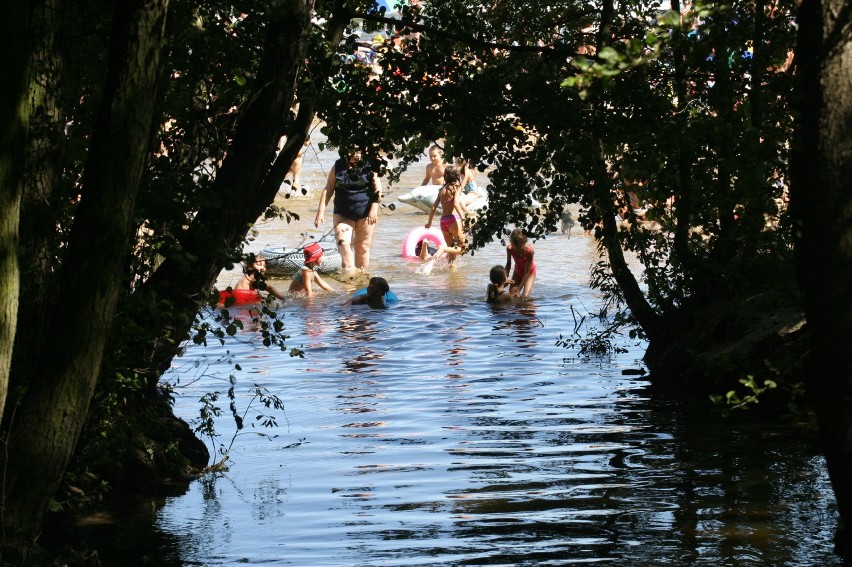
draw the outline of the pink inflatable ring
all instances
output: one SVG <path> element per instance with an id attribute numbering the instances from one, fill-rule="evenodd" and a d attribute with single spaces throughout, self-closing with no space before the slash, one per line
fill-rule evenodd
<path id="1" fill-rule="evenodd" d="M 406 235 L 402 245 L 402 253 L 403 257 L 418 257 L 415 249 L 418 243 L 424 240 L 429 240 L 437 247 L 445 245 L 445 241 L 441 230 L 435 227 L 431 227 L 427 229 L 421 226 L 413 229 Z"/>

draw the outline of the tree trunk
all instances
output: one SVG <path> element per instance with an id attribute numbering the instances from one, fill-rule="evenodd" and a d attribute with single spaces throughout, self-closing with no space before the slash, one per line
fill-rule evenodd
<path id="1" fill-rule="evenodd" d="M 85 169 L 81 199 L 63 269 L 60 297 L 62 309 L 54 311 L 51 326 L 56 332 L 46 333 L 43 340 L 50 341 L 50 355 L 39 358 L 30 387 L 9 432 L 8 452 L 1 457 L 5 472 L 3 524 L 6 536 L 25 544 L 37 535 L 45 510 L 61 479 L 81 431 L 97 379 L 106 339 L 114 316 L 131 234 L 132 215 L 140 178 L 148 156 L 159 82 L 162 76 L 161 63 L 168 0 L 127 0 L 115 3 L 106 86 Z"/>
<path id="2" fill-rule="evenodd" d="M 307 35 L 313 10 L 313 0 L 287 0 L 271 15 L 264 54 L 257 80 L 259 87 L 243 115 L 225 160 L 214 182 L 214 189 L 229 209 L 224 213 L 221 206 L 207 206 L 199 211 L 188 230 L 181 238 L 182 249 L 196 261 L 188 264 L 184 258 L 167 258 L 140 291 L 152 301 L 167 300 L 173 307 L 169 320 L 155 323 L 165 338 L 154 345 L 140 345 L 136 367 L 150 368 L 149 386 L 153 388 L 176 354 L 199 308 L 207 298 L 205 291 L 210 289 L 234 249 L 265 208 L 273 202 L 288 169 L 307 136 L 314 116 L 312 100 L 300 99 L 297 119 L 291 119 L 286 132 L 287 142 L 270 169 L 269 161 L 295 101 L 296 89 L 306 55 Z M 337 46 L 350 19 L 333 18 L 329 25 L 328 44 Z M 322 85 L 323 67 L 322 62 L 314 68 L 314 85 Z"/>
<path id="3" fill-rule="evenodd" d="M 28 68 L 27 64 L 29 45 L 27 38 L 28 2 L 24 0 L 12 0 L 5 10 L 0 27 L 0 67 L 3 71 L 3 77 L 0 81 L 0 156 L 0 419 L 2 419 L 8 391 L 9 378 L 17 321 L 19 286 L 19 269 L 17 253 L 20 203 L 24 173 L 24 161 L 28 122 L 27 90 L 28 78 Z"/>
<path id="4" fill-rule="evenodd" d="M 852 42 L 845 32 L 852 22 L 850 5 L 842 0 L 804 0 L 799 11 L 799 34 L 796 55 L 801 94 L 800 119 L 797 129 L 792 160 L 791 212 L 798 224 L 796 248 L 799 275 L 811 344 L 808 372 L 821 432 L 828 470 L 837 500 L 842 526 L 852 526 L 852 360 L 848 353 L 852 340 L 852 191 L 849 186 L 852 175 L 852 159 L 849 148 L 852 143 L 852 99 L 849 95 L 849 86 L 852 81 Z M 852 562 L 852 542 L 849 529 L 840 528 L 837 539 L 838 551 Z"/>
<path id="5" fill-rule="evenodd" d="M 594 206 L 599 212 L 602 224 L 602 241 L 607 253 L 608 265 L 632 315 L 651 341 L 662 339 L 659 315 L 650 304 L 641 289 L 635 276 L 628 267 L 618 234 L 618 228 L 615 221 L 616 208 L 614 203 L 611 179 L 607 172 L 605 153 L 603 149 L 603 144 L 605 128 L 602 121 L 606 112 L 604 95 L 595 91 L 593 103 L 594 113 L 592 131 L 593 143 L 601 150 L 594 162 Z M 611 22 L 615 14 L 613 0 L 604 0 L 601 6 L 601 22 L 596 39 L 596 52 L 600 53 L 603 48 L 611 44 Z"/>
<path id="6" fill-rule="evenodd" d="M 31 370 L 41 355 L 40 349 L 45 345 L 39 338 L 44 334 L 50 311 L 56 306 L 57 285 L 55 269 L 58 254 L 54 235 L 62 207 L 57 206 L 56 195 L 62 171 L 65 120 L 59 104 L 61 71 L 63 63 L 60 53 L 64 50 L 58 45 L 63 0 L 37 0 L 32 2 L 29 33 L 33 43 L 31 49 L 29 95 L 29 139 L 26 145 L 26 170 L 21 200 L 18 256 L 27 260 L 21 265 L 21 280 L 27 283 L 20 290 L 19 314 L 10 381 L 10 403 L 16 403 L 15 392 L 23 390 L 32 378 Z"/>
<path id="7" fill-rule="evenodd" d="M 674 66 L 673 86 L 677 100 L 677 116 L 676 121 L 679 125 L 677 152 L 678 196 L 675 209 L 676 217 L 673 246 L 679 263 L 686 267 L 685 273 L 695 273 L 697 262 L 689 241 L 689 231 L 692 218 L 693 181 L 692 166 L 694 162 L 694 151 L 690 137 L 687 131 L 687 106 L 688 102 L 687 67 L 683 33 L 676 27 L 673 31 L 676 42 L 673 50 Z M 671 10 L 681 13 L 682 8 L 679 0 L 672 0 Z"/>

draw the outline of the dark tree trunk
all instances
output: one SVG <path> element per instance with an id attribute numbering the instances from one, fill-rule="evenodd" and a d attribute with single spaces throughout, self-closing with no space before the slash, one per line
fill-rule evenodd
<path id="1" fill-rule="evenodd" d="M 33 42 L 31 49 L 29 95 L 30 125 L 29 139 L 26 145 L 26 171 L 21 203 L 18 254 L 20 258 L 26 259 L 21 265 L 21 280 L 27 283 L 20 289 L 19 317 L 10 379 L 11 403 L 16 403 L 14 392 L 23 390 L 32 378 L 30 372 L 39 358 L 44 343 L 40 339 L 44 332 L 50 311 L 56 305 L 57 287 L 54 270 L 58 262 L 54 233 L 58 222 L 57 216 L 62 207 L 58 206 L 57 187 L 61 178 L 65 121 L 59 105 L 60 79 L 63 66 L 59 35 L 63 0 L 37 0 L 31 3 L 29 34 Z"/>
<path id="2" fill-rule="evenodd" d="M 26 104 L 28 77 L 27 63 L 29 47 L 26 34 L 28 17 L 26 0 L 13 0 L 4 11 L 3 22 L 0 28 L 0 67 L 3 71 L 3 77 L 0 81 L 0 418 L 2 418 L 8 390 L 10 371 L 17 319 L 19 284 L 19 268 L 17 256 L 20 203 L 24 173 L 24 154 L 28 125 L 28 108 Z"/>
<path id="3" fill-rule="evenodd" d="M 607 172 L 605 156 L 602 149 L 594 164 L 594 180 L 595 190 L 594 205 L 600 216 L 602 224 L 602 241 L 607 254 L 609 267 L 631 313 L 651 341 L 662 339 L 660 318 L 643 293 L 634 274 L 629 269 L 621 245 L 615 220 L 616 209 L 613 198 L 612 183 Z M 596 40 L 596 53 L 611 44 L 611 22 L 615 12 L 612 0 L 603 0 L 601 11 L 601 23 Z M 603 148 L 603 143 L 605 128 L 601 121 L 606 112 L 603 95 L 597 93 L 593 102 L 595 113 L 592 130 L 593 142 L 598 148 Z"/>
<path id="4" fill-rule="evenodd" d="M 138 186 L 150 144 L 159 80 L 168 0 L 127 0 L 115 3 L 107 83 L 83 178 L 83 192 L 63 269 L 60 301 L 64 308 L 54 311 L 50 328 L 58 332 L 45 334 L 43 340 L 50 341 L 50 356 L 39 357 L 32 382 L 10 428 L 8 449 L 0 458 L 5 471 L 3 527 L 7 538 L 14 538 L 24 544 L 36 536 L 49 501 L 59 483 L 73 451 L 86 416 L 99 371 L 104 347 L 112 323 L 131 234 L 131 221 Z"/>
<path id="5" fill-rule="evenodd" d="M 837 500 L 842 525 L 852 526 L 852 365 L 848 350 L 852 344 L 852 188 L 852 156 L 848 150 L 852 141 L 852 99 L 849 95 L 849 86 L 852 82 L 852 45 L 847 32 L 852 22 L 852 6 L 843 0 L 804 0 L 799 11 L 799 34 L 796 54 L 797 70 L 800 81 L 800 115 L 792 158 L 791 211 L 798 225 L 796 248 L 799 279 L 803 294 L 811 347 L 809 362 L 809 382 L 818 417 L 828 470 Z M 852 541 L 849 528 L 838 532 L 838 551 L 852 562 Z"/>
<path id="6" fill-rule="evenodd" d="M 674 87 L 677 99 L 677 116 L 681 126 L 678 136 L 677 161 L 678 187 L 678 199 L 676 205 L 676 221 L 673 246 L 677 255 L 677 260 L 686 267 L 686 271 L 692 273 L 697 268 L 694 254 L 689 244 L 689 232 L 692 216 L 692 165 L 694 161 L 694 153 L 690 137 L 686 131 L 687 117 L 688 89 L 686 71 L 687 66 L 683 33 L 676 28 L 674 32 L 676 40 L 673 52 L 674 60 Z M 681 4 L 679 0 L 672 0 L 671 5 L 671 10 L 681 13 Z"/>

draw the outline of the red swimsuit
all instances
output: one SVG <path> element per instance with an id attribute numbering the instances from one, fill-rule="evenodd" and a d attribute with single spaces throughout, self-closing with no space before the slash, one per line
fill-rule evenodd
<path id="1" fill-rule="evenodd" d="M 519 285 L 527 271 L 532 275 L 536 274 L 536 266 L 534 260 L 528 268 L 527 264 L 531 260 L 532 254 L 532 247 L 527 245 L 522 253 L 518 253 L 513 246 L 510 246 L 509 251 L 515 264 L 512 279 Z"/>

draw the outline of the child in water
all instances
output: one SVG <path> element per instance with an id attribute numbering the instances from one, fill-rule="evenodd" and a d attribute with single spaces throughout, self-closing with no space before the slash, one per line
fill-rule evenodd
<path id="1" fill-rule="evenodd" d="M 438 249 L 432 242 L 427 239 L 423 239 L 415 245 L 415 254 L 424 262 L 428 260 L 437 253 Z"/>
<path id="2" fill-rule="evenodd" d="M 373 308 L 386 308 L 386 297 L 390 290 L 388 282 L 384 278 L 378 277 L 372 277 L 366 289 L 366 293 L 357 294 L 348 300 L 346 304 L 357 305 L 361 305 L 366 304 Z"/>
<path id="3" fill-rule="evenodd" d="M 308 298 L 313 298 L 313 284 L 327 291 L 333 291 L 332 287 L 324 281 L 317 271 L 324 251 L 319 243 L 312 243 L 304 247 L 304 264 L 294 276 L 289 288 L 289 292 L 305 292 Z"/>
<path id="4" fill-rule="evenodd" d="M 444 174 L 447 164 L 444 160 L 443 150 L 437 145 L 432 145 L 429 149 L 428 155 L 430 162 L 426 167 L 424 177 L 421 183 L 421 186 L 429 184 L 440 185 L 444 184 Z"/>
<path id="5" fill-rule="evenodd" d="M 452 262 L 459 255 L 464 253 L 466 249 L 466 240 L 463 230 L 463 220 L 469 212 L 467 208 L 462 202 L 459 195 L 461 187 L 459 170 L 454 166 L 447 166 L 444 172 L 445 183 L 438 192 L 425 225 L 426 230 L 430 228 L 438 206 L 442 205 L 442 215 L 440 219 L 440 226 L 444 239 L 447 244 L 443 252 L 449 253 L 449 261 Z M 436 259 L 441 255 L 437 254 Z"/>
<path id="6" fill-rule="evenodd" d="M 284 299 L 283 293 L 266 281 L 266 267 L 265 258 L 257 256 L 253 253 L 248 253 L 245 258 L 243 270 L 243 276 L 237 284 L 232 288 L 234 292 L 221 292 L 220 297 L 223 304 L 229 295 L 235 298 L 237 303 L 261 302 L 263 298 L 258 291 L 265 291 L 270 294 L 279 299 Z"/>
<path id="7" fill-rule="evenodd" d="M 444 245 L 437 246 L 424 239 L 415 246 L 415 254 L 420 258 L 422 265 L 418 268 L 417 273 L 426 274 L 431 273 L 436 261 L 445 255 L 459 255 L 464 253 L 465 249 L 463 246 L 456 246 L 452 247 Z"/>
<path id="8" fill-rule="evenodd" d="M 510 241 L 506 248 L 507 256 L 505 268 L 507 274 L 511 272 L 514 283 L 512 291 L 517 293 L 519 297 L 527 297 L 531 294 L 536 278 L 536 265 L 534 259 L 534 249 L 528 242 L 527 237 L 522 228 L 515 228 L 510 235 Z M 511 271 L 512 260 L 515 265 L 513 274 Z"/>
<path id="9" fill-rule="evenodd" d="M 507 277 L 507 273 L 504 267 L 500 265 L 494 265 L 490 271 L 490 283 L 487 287 L 486 296 L 486 303 L 504 303 L 513 301 L 513 294 L 505 287 L 510 287 L 515 282 Z"/>

